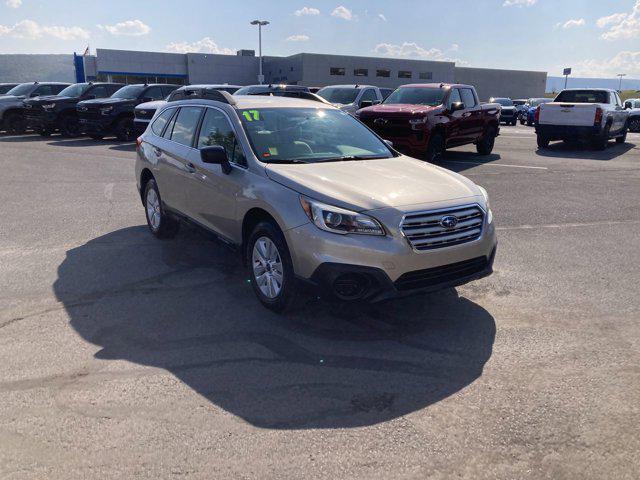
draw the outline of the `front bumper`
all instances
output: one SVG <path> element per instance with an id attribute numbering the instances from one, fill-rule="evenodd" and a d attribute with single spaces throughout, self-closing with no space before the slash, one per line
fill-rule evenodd
<path id="1" fill-rule="evenodd" d="M 544 125 L 536 124 L 535 129 L 537 134 L 547 137 L 551 140 L 570 139 L 593 138 L 602 136 L 603 132 L 600 126 L 580 126 L 558 125 Z"/>
<path id="2" fill-rule="evenodd" d="M 39 111 L 33 112 L 28 109 L 25 109 L 23 114 L 26 124 L 27 128 L 33 129 L 50 128 L 55 128 L 57 121 L 57 115 L 55 112 Z"/>
<path id="3" fill-rule="evenodd" d="M 458 286 L 491 274 L 497 242 L 493 223 L 485 224 L 482 235 L 476 240 L 453 246 L 421 252 L 414 251 L 404 237 L 398 232 L 390 232 L 387 236 L 339 235 L 319 230 L 315 225 L 309 223 L 285 232 L 297 276 L 309 282 L 326 294 L 345 300 L 357 300 L 378 301 L 390 298 L 410 295 L 417 292 L 428 292 Z"/>
<path id="4" fill-rule="evenodd" d="M 85 118 L 80 115 L 79 122 L 80 129 L 82 133 L 93 134 L 104 134 L 108 133 L 112 131 L 113 124 L 113 120 L 111 117 L 99 118 Z"/>

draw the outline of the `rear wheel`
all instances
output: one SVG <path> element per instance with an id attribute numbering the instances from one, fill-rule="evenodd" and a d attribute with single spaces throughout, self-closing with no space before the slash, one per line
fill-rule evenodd
<path id="1" fill-rule="evenodd" d="M 134 137 L 134 126 L 133 119 L 129 117 L 126 117 L 121 119 L 117 122 L 115 130 L 118 140 L 125 141 L 131 141 Z"/>
<path id="2" fill-rule="evenodd" d="M 254 291 L 259 300 L 265 307 L 277 312 L 283 312 L 291 305 L 296 295 L 296 281 L 291 258 L 284 236 L 278 227 L 269 220 L 258 224 L 250 235 L 246 252 L 250 273 L 251 283 Z"/>
<path id="3" fill-rule="evenodd" d="M 103 139 L 103 135 L 98 135 L 93 134 L 89 135 L 89 137 L 94 140 L 101 140 Z"/>
<path id="4" fill-rule="evenodd" d="M 52 130 L 47 128 L 41 128 L 37 131 L 40 136 L 47 137 L 51 136 L 52 132 Z"/>
<path id="5" fill-rule="evenodd" d="M 496 133 L 495 128 L 489 127 L 481 138 L 476 145 L 476 149 L 478 154 L 483 155 L 489 155 L 492 151 L 494 147 L 495 143 Z"/>
<path id="6" fill-rule="evenodd" d="M 148 226 L 151 231 L 157 238 L 163 239 L 173 237 L 179 229 L 179 222 L 175 219 L 166 214 L 160 195 L 158 187 L 154 179 L 150 179 L 146 184 L 144 194 L 144 200 L 145 212 Z"/>
<path id="7" fill-rule="evenodd" d="M 550 138 L 542 134 L 537 134 L 537 144 L 539 148 L 548 148 L 548 147 L 550 143 Z"/>
<path id="8" fill-rule="evenodd" d="M 445 141 L 443 136 L 439 133 L 435 133 L 431 138 L 427 147 L 426 158 L 427 161 L 433 163 L 437 163 L 441 161 L 445 151 Z"/>
<path id="9" fill-rule="evenodd" d="M 26 123 L 24 119 L 21 114 L 15 113 L 9 113 L 5 118 L 5 125 L 6 129 L 9 133 L 19 135 L 25 133 L 26 129 Z"/>
<path id="10" fill-rule="evenodd" d="M 628 131 L 633 132 L 640 132 L 640 118 L 634 118 L 629 121 L 628 130 Z"/>
<path id="11" fill-rule="evenodd" d="M 627 129 L 625 126 L 625 128 L 622 135 L 616 138 L 616 143 L 618 144 L 622 144 L 626 142 L 627 134 Z"/>
<path id="12" fill-rule="evenodd" d="M 592 147 L 597 150 L 605 150 L 607 147 L 609 139 L 611 125 L 607 124 L 601 137 L 597 137 L 591 141 Z"/>

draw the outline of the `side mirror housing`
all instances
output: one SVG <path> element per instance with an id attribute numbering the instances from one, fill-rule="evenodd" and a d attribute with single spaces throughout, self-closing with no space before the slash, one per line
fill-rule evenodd
<path id="1" fill-rule="evenodd" d="M 452 102 L 450 109 L 449 109 L 451 113 L 465 109 L 465 106 L 463 102 L 454 102 L 453 104 Z"/>
<path id="2" fill-rule="evenodd" d="M 369 107 L 374 105 L 374 102 L 370 100 L 364 100 L 360 102 L 359 106 L 360 108 L 364 108 Z"/>
<path id="3" fill-rule="evenodd" d="M 229 162 L 226 151 L 222 146 L 217 145 L 204 147 L 200 150 L 201 159 L 203 163 L 210 164 L 217 164 L 221 165 L 222 170 L 225 174 L 229 174 L 232 168 Z"/>
<path id="4" fill-rule="evenodd" d="M 385 145 L 386 143 L 389 147 L 393 148 L 393 142 L 389 140 L 385 139 L 384 138 Z"/>

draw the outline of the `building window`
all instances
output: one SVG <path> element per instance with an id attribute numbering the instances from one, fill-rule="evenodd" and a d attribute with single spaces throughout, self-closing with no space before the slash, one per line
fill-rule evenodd
<path id="1" fill-rule="evenodd" d="M 430 80 L 434 77 L 433 76 L 432 72 L 420 72 L 419 75 L 419 79 L 426 80 Z"/>
<path id="2" fill-rule="evenodd" d="M 398 78 L 412 78 L 412 72 L 410 71 L 399 71 L 398 74 Z"/>
<path id="3" fill-rule="evenodd" d="M 334 75 L 343 76 L 345 75 L 345 68 L 335 67 L 330 67 L 330 75 Z"/>
<path id="4" fill-rule="evenodd" d="M 368 76 L 368 69 L 360 68 L 356 69 L 354 69 L 354 76 Z"/>
<path id="5" fill-rule="evenodd" d="M 376 72 L 376 76 L 379 77 L 389 78 L 391 73 L 389 69 L 378 69 Z"/>

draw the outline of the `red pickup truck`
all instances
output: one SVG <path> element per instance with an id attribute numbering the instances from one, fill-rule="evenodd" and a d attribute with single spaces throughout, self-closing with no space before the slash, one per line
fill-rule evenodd
<path id="1" fill-rule="evenodd" d="M 480 104 L 475 88 L 471 85 L 438 83 L 440 84 L 410 84 L 399 87 L 381 104 L 361 109 L 355 113 L 358 118 L 381 137 L 392 142 L 396 149 L 420 156 L 431 162 L 438 162 L 447 148 L 475 143 L 478 154 L 486 155 L 492 152 L 495 138 L 499 133 L 499 118 L 500 104 Z"/>

